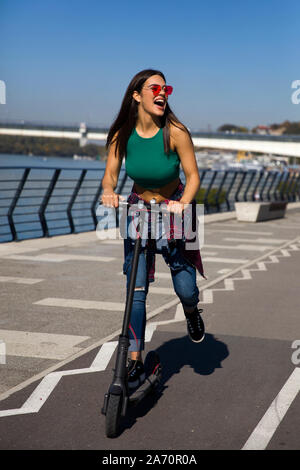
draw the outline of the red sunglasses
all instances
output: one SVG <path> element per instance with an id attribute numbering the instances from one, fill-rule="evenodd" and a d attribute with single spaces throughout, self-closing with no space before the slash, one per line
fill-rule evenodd
<path id="1" fill-rule="evenodd" d="M 152 91 L 154 96 L 156 96 L 160 93 L 161 89 L 164 89 L 165 93 L 167 96 L 172 94 L 173 88 L 173 87 L 168 85 L 164 85 L 163 88 L 161 85 L 154 84 L 149 86 L 149 87 Z"/>

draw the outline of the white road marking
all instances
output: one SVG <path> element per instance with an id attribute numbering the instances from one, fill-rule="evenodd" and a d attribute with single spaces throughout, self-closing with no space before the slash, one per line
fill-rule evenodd
<path id="1" fill-rule="evenodd" d="M 79 336 L 58 334 L 40 333 L 24 331 L 6 330 L 0 330 L 0 338 L 6 343 L 6 352 L 7 356 L 33 357 L 59 360 L 64 359 L 73 354 L 81 350 L 82 348 L 74 346 L 90 338 L 89 336 Z"/>
<path id="2" fill-rule="evenodd" d="M 161 272 L 155 271 L 155 279 L 163 279 L 171 281 L 171 275 L 170 271 L 168 272 Z M 197 281 L 202 281 L 203 279 L 201 275 L 197 272 Z M 117 275 L 124 275 L 122 271 L 117 273 L 119 274 Z"/>
<path id="3" fill-rule="evenodd" d="M 174 288 L 155 287 L 150 286 L 149 289 L 149 293 L 157 294 L 170 295 L 176 295 Z"/>
<path id="4" fill-rule="evenodd" d="M 222 269 L 217 272 L 220 274 L 225 274 L 231 271 L 230 269 L 226 268 L 227 269 Z"/>
<path id="5" fill-rule="evenodd" d="M 155 322 L 151 322 L 153 323 L 148 323 L 146 324 L 145 333 L 145 342 L 150 342 L 152 338 L 153 334 L 156 329 L 157 325 Z"/>
<path id="6" fill-rule="evenodd" d="M 96 372 L 105 370 L 113 354 L 118 342 L 114 341 L 103 344 L 98 353 L 91 366 L 87 368 L 53 372 L 44 377 L 40 383 L 21 408 L 0 411 L 0 417 L 31 413 L 37 413 L 41 408 L 48 398 L 60 380 L 64 376 Z"/>
<path id="7" fill-rule="evenodd" d="M 2 340 L 0 340 L 0 364 L 5 365 L 6 363 L 6 345 L 4 341 Z"/>
<path id="8" fill-rule="evenodd" d="M 104 343 L 99 351 L 90 367 L 91 369 L 95 369 L 99 371 L 104 370 L 105 370 L 114 352 L 114 351 L 118 344 L 118 341 L 109 341 L 111 342 Z"/>
<path id="9" fill-rule="evenodd" d="M 260 271 L 265 271 L 267 270 L 264 262 L 257 262 L 257 265 Z"/>
<path id="10" fill-rule="evenodd" d="M 250 239 L 238 238 L 224 238 L 225 241 L 247 242 L 253 243 L 257 243 L 274 244 L 281 244 L 289 240 L 286 239 L 282 239 L 266 238 L 259 238 L 253 239 L 255 238 Z"/>
<path id="11" fill-rule="evenodd" d="M 286 223 L 282 224 L 280 223 L 274 224 L 268 223 L 268 225 L 277 229 L 296 229 L 294 228 L 298 229 L 300 228 L 300 224 L 292 224 Z"/>
<path id="12" fill-rule="evenodd" d="M 83 355 L 104 343 L 114 338 L 120 334 L 121 330 L 117 330 L 109 336 L 93 344 L 86 348 L 81 352 L 76 354 L 71 358 L 49 368 L 33 377 L 14 387 L 0 396 L 2 400 L 6 398 L 17 391 L 21 390 L 25 387 L 42 377 L 42 381 L 40 384 L 50 375 L 59 376 L 78 373 L 78 374 L 96 371 L 97 369 L 88 368 L 58 372 L 53 372 L 58 368 Z M 225 281 L 227 276 L 233 275 L 239 272 L 248 271 L 254 271 L 258 270 L 249 267 L 253 265 L 263 265 L 265 268 L 265 263 L 270 263 L 270 261 L 262 261 L 266 258 L 274 258 L 278 262 L 277 256 L 271 256 L 272 253 L 276 253 L 279 249 L 275 248 L 268 254 L 264 254 L 253 260 L 247 262 L 244 267 L 231 270 L 229 274 L 224 274 L 209 282 L 204 286 L 199 288 L 199 291 L 209 290 L 208 288 L 217 284 L 223 280 Z M 43 397 L 39 399 L 39 406 L 34 409 L 30 408 L 24 408 L 25 405 L 29 403 L 32 396 L 32 394 L 22 408 L 17 409 L 0 411 L 0 417 L 5 416 L 22 414 L 27 413 L 38 412 L 44 401 L 41 404 Z M 148 322 L 152 317 L 156 316 L 160 313 L 179 304 L 178 299 L 175 299 L 155 309 L 147 315 Z M 289 246 L 300 243 L 300 238 L 296 237 L 293 241 L 283 244 L 282 249 Z M 160 325 L 177 322 L 175 318 L 171 320 L 156 323 Z M 49 395 L 54 388 L 58 381 L 59 380 L 53 380 L 54 384 L 49 393 Z M 181 314 L 178 312 L 178 316 L 181 322 Z M 154 323 L 152 329 L 153 329 L 155 324 Z"/>
<path id="13" fill-rule="evenodd" d="M 85 261 L 93 261 L 106 262 L 110 262 L 117 259 L 113 257 L 99 256 L 90 256 L 71 254 L 49 253 L 45 253 L 38 255 L 34 256 L 24 255 L 11 255 L 3 256 L 1 257 L 6 259 L 23 260 L 33 261 L 52 262 L 60 262 L 76 260 Z"/>
<path id="14" fill-rule="evenodd" d="M 205 244 L 205 247 L 223 249 L 237 250 L 250 251 L 265 251 L 270 249 L 270 246 L 259 246 L 247 244 L 248 245 L 238 245 L 234 246 L 228 245 L 211 245 Z"/>
<path id="15" fill-rule="evenodd" d="M 46 298 L 35 302 L 32 304 L 40 305 L 58 307 L 64 307 L 84 309 L 109 310 L 112 311 L 124 311 L 125 303 L 110 302 L 100 301 L 93 301 L 77 299 L 57 298 Z"/>
<path id="16" fill-rule="evenodd" d="M 44 279 L 25 278 L 16 277 L 6 276 L 0 276 L 0 282 L 8 282 L 22 284 L 28 284 L 30 285 L 38 283 L 44 281 Z"/>
<path id="17" fill-rule="evenodd" d="M 262 235 L 266 235 L 270 236 L 274 233 L 273 232 L 255 231 L 248 230 L 250 231 L 244 230 L 226 230 L 216 229 L 218 230 L 213 229 L 209 229 L 205 228 L 205 232 L 214 233 L 225 233 L 244 234 Z"/>
<path id="18" fill-rule="evenodd" d="M 159 272 L 155 271 L 155 278 L 157 278 L 171 280 L 171 276 L 170 272 Z M 119 272 L 118 271 L 118 275 L 124 275 L 123 272 L 123 271 Z"/>
<path id="19" fill-rule="evenodd" d="M 98 243 L 98 239 L 95 231 L 90 231 L 76 234 L 72 234 L 57 236 L 46 238 L 36 238 L 27 240 L 23 240 L 19 242 L 9 242 L 0 244 L 0 255 L 17 254 L 23 253 L 34 252 L 50 248 L 54 248 L 66 246 L 70 247 L 74 243 L 76 244 L 80 242 L 83 243 Z"/>
<path id="20" fill-rule="evenodd" d="M 184 321 L 186 318 L 184 312 L 183 307 L 181 303 L 180 302 L 177 306 L 175 315 L 174 319 L 177 323 L 179 321 Z"/>
<path id="21" fill-rule="evenodd" d="M 243 227 L 248 225 L 249 228 L 249 225 L 244 223 L 238 222 L 235 220 L 234 219 L 232 223 L 214 222 L 213 225 L 215 226 L 228 227 L 232 228 L 236 227 L 238 228 Z"/>
<path id="22" fill-rule="evenodd" d="M 256 427 L 243 447 L 242 450 L 264 450 L 267 446 L 283 418 L 300 390 L 300 368 L 295 368 L 285 384 L 264 415 Z"/>
<path id="23" fill-rule="evenodd" d="M 204 257 L 202 258 L 203 262 L 207 262 L 226 263 L 230 263 L 235 264 L 233 263 L 241 264 L 245 263 L 249 261 L 248 259 L 238 259 L 230 258 L 212 257 Z"/>
<path id="24" fill-rule="evenodd" d="M 165 273 L 163 272 L 159 272 L 155 271 L 155 278 L 162 279 L 164 279 L 171 280 L 171 276 L 170 272 Z M 121 274 L 123 274 L 122 272 Z"/>

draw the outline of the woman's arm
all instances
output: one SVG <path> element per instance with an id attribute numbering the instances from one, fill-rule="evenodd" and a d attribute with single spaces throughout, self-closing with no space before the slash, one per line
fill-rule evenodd
<path id="1" fill-rule="evenodd" d="M 116 133 L 112 140 L 112 142 L 109 148 L 108 156 L 104 175 L 102 181 L 102 185 L 103 191 L 101 199 L 103 204 L 112 207 L 118 207 L 118 203 L 119 197 L 114 191 L 117 185 L 119 175 L 122 163 L 118 153 L 116 154 Z"/>
<path id="2" fill-rule="evenodd" d="M 181 125 L 179 129 L 173 125 L 171 129 L 171 134 L 175 144 L 175 148 L 179 156 L 186 179 L 185 189 L 182 197 L 179 202 L 186 204 L 189 204 L 195 197 L 199 189 L 200 185 L 200 179 L 199 172 L 194 151 L 194 147 L 189 135 L 185 129 Z"/>

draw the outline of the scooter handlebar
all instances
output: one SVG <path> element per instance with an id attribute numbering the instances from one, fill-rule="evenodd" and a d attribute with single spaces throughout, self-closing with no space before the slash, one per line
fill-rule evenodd
<path id="1" fill-rule="evenodd" d="M 151 206 L 151 212 L 166 214 L 170 214 L 171 213 L 169 210 L 160 207 L 160 203 L 152 202 L 150 202 Z M 138 207 L 138 210 L 143 210 L 144 206 L 145 207 L 143 202 L 141 199 L 138 203 L 132 204 L 127 201 L 120 201 L 119 199 L 119 205 L 125 207 L 130 207 L 134 205 Z M 140 204 L 140 208 L 139 206 Z"/>

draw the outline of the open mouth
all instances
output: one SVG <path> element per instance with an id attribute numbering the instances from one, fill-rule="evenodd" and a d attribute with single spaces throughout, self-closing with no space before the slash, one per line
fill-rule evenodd
<path id="1" fill-rule="evenodd" d="M 160 98 L 161 99 L 156 99 L 154 102 L 154 104 L 161 108 L 162 109 L 164 108 L 165 102 L 164 100 Z"/>

